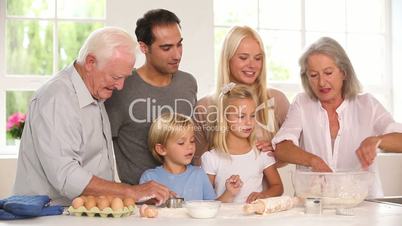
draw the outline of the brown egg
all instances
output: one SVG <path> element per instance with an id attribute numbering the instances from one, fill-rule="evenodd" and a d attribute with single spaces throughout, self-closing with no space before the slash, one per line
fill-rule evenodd
<path id="1" fill-rule="evenodd" d="M 154 207 L 149 207 L 147 208 L 146 208 L 144 212 L 145 212 L 145 216 L 149 218 L 153 218 L 157 217 L 158 213 L 158 210 Z"/>
<path id="2" fill-rule="evenodd" d="M 96 203 L 97 207 L 101 210 L 105 210 L 104 209 L 110 206 L 110 203 L 106 197 L 99 197 L 96 199 Z"/>
<path id="3" fill-rule="evenodd" d="M 113 199 L 111 203 L 111 207 L 113 211 L 115 211 L 122 210 L 124 206 L 123 201 L 119 198 L 117 197 Z"/>
<path id="4" fill-rule="evenodd" d="M 72 207 L 76 209 L 84 205 L 84 199 L 80 197 L 76 197 L 72 202 Z"/>
<path id="5" fill-rule="evenodd" d="M 139 213 L 140 211 L 140 216 L 143 217 L 150 218 L 154 218 L 158 215 L 158 211 L 155 207 L 149 206 L 145 204 L 143 204 L 140 208 Z"/>
<path id="6" fill-rule="evenodd" d="M 88 198 L 85 202 L 85 203 L 84 205 L 87 210 L 89 210 L 94 207 L 96 206 L 96 202 L 95 198 Z"/>
<path id="7" fill-rule="evenodd" d="M 140 215 L 141 217 L 145 217 L 145 209 L 149 207 L 148 206 L 147 204 L 142 204 L 139 210 Z"/>
<path id="8" fill-rule="evenodd" d="M 84 203 L 87 199 L 87 196 L 80 196 L 80 199 L 81 197 L 84 201 Z"/>
<path id="9" fill-rule="evenodd" d="M 92 199 L 95 200 L 95 197 L 91 195 L 87 196 L 86 197 L 87 201 L 88 199 Z"/>
<path id="10" fill-rule="evenodd" d="M 135 202 L 134 199 L 126 197 L 126 199 L 125 197 L 123 201 L 124 205 L 124 206 L 128 207 L 129 206 L 133 206 Z"/>
<path id="11" fill-rule="evenodd" d="M 107 195 L 106 197 L 108 200 L 110 204 L 114 198 L 115 197 L 111 195 Z"/>

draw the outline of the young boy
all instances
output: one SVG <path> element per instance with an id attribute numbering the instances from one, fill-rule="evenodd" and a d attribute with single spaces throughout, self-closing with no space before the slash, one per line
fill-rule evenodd
<path id="1" fill-rule="evenodd" d="M 195 152 L 195 148 L 194 125 L 190 117 L 179 114 L 163 114 L 152 123 L 149 133 L 148 144 L 154 158 L 163 164 L 162 165 L 144 172 L 140 179 L 140 184 L 152 180 L 163 184 L 176 193 L 177 197 L 181 197 L 185 200 L 214 200 L 216 196 L 215 192 L 206 174 L 202 168 L 194 166 L 190 164 Z"/>

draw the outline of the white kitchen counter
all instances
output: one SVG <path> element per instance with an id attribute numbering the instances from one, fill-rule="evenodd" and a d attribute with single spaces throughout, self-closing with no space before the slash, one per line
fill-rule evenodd
<path id="1" fill-rule="evenodd" d="M 81 217 L 64 215 L 60 216 L 41 217 L 27 220 L 5 221 L 0 221 L 0 226 L 7 225 L 69 225 L 86 226 L 90 225 L 103 226 L 125 225 L 130 226 L 141 225 L 176 226 L 189 226 L 206 225 L 211 226 L 215 225 L 224 226 L 256 226 L 260 225 L 293 226 L 310 226 L 321 225 L 330 226 L 357 225 L 372 226 L 376 225 L 393 226 L 402 226 L 402 207 L 400 206 L 383 204 L 366 201 L 359 206 L 354 208 L 354 216 L 343 216 L 335 215 L 335 210 L 324 210 L 323 215 L 310 215 L 304 214 L 302 208 L 296 208 L 286 211 L 269 215 L 251 215 L 245 216 L 242 212 L 242 206 L 233 204 L 223 204 L 217 217 L 213 219 L 192 219 L 186 214 L 184 209 L 164 209 L 160 211 L 160 216 L 153 219 L 140 218 L 137 214 L 127 217 L 119 218 Z"/>

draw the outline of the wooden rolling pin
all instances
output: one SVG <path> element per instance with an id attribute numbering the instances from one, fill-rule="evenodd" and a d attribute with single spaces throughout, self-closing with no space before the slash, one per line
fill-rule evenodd
<path id="1" fill-rule="evenodd" d="M 257 214 L 271 213 L 283 211 L 290 209 L 299 203 L 299 199 L 296 197 L 285 196 L 281 196 L 279 197 L 274 197 L 263 199 L 258 199 L 249 204 L 243 205 L 243 209 L 246 214 L 256 213 Z"/>

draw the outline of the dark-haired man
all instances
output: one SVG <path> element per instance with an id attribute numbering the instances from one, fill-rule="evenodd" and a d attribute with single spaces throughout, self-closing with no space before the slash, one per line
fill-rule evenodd
<path id="1" fill-rule="evenodd" d="M 152 120 L 156 118 L 162 113 L 169 111 L 184 114 L 190 116 L 196 101 L 197 86 L 195 78 L 190 74 L 178 70 L 182 55 L 182 36 L 179 18 L 172 12 L 162 9 L 149 10 L 142 18 L 137 20 L 135 32 L 142 52 L 146 58 L 145 64 L 133 71 L 132 75 L 127 79 L 123 90 L 114 92 L 112 97 L 105 104 L 110 119 L 118 173 L 122 182 L 132 184 L 138 184 L 141 174 L 147 169 L 156 167 L 158 163 L 153 157 L 148 147 L 148 133 Z"/>

